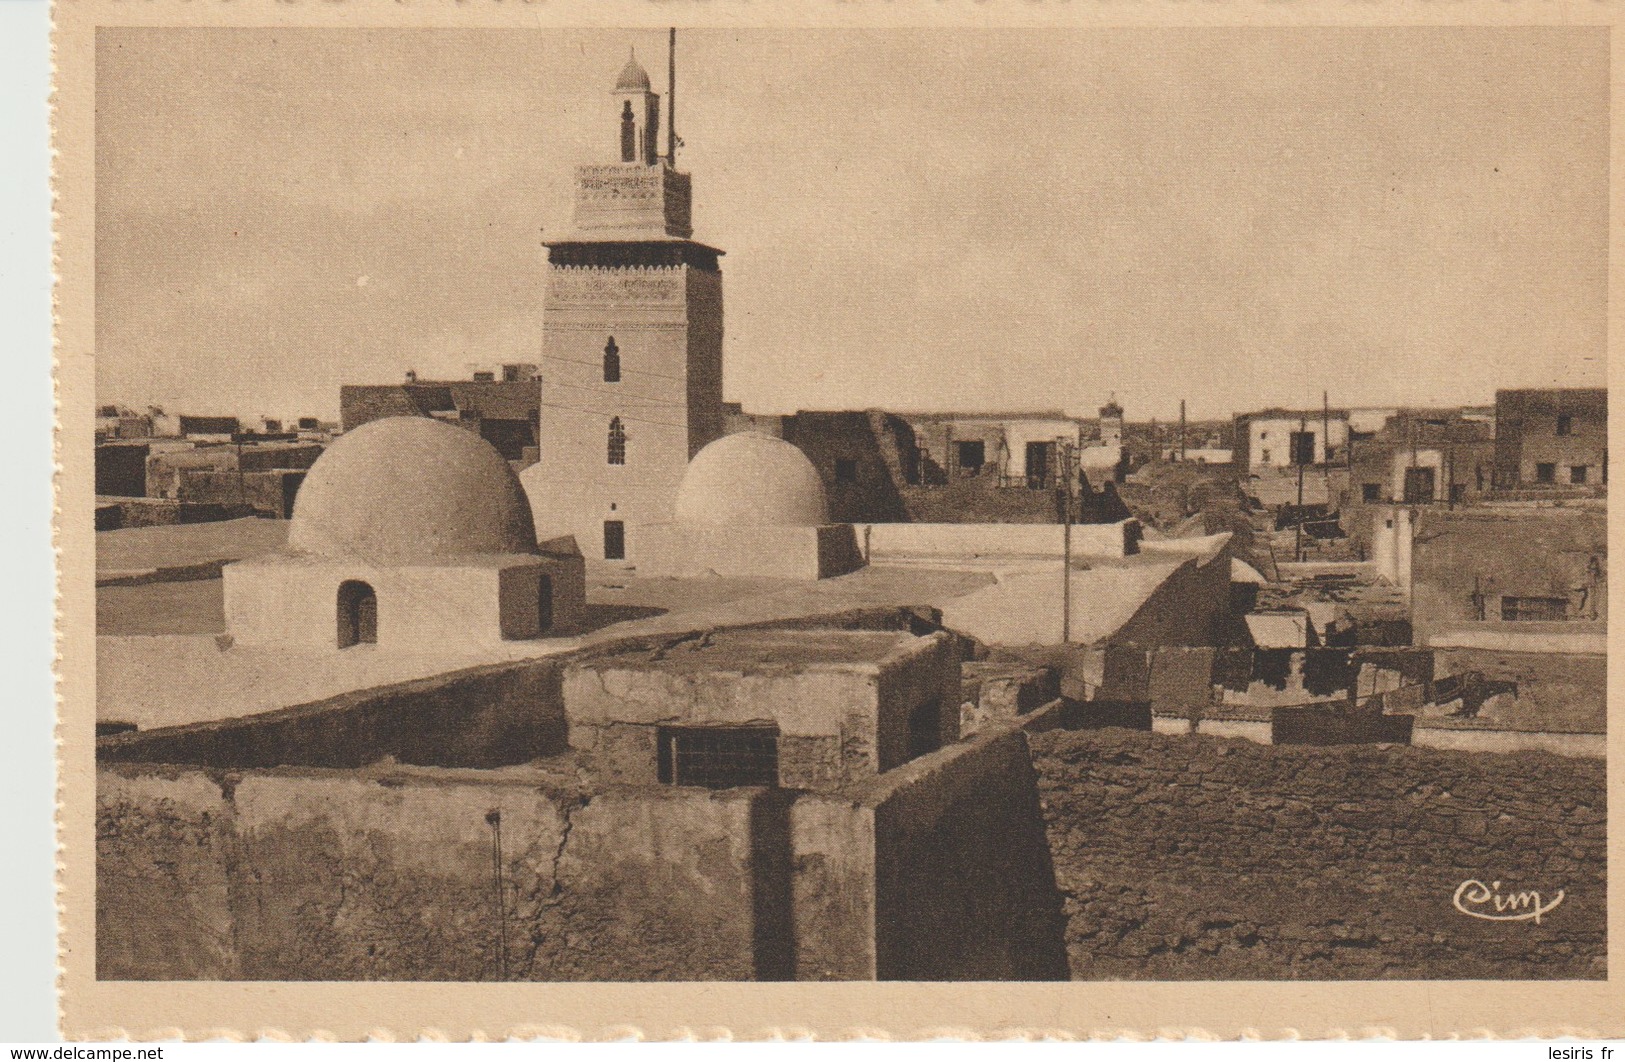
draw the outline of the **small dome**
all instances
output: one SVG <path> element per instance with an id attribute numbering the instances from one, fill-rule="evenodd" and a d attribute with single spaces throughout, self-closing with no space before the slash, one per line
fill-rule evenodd
<path id="1" fill-rule="evenodd" d="M 620 73 L 615 88 L 615 92 L 651 92 L 651 83 L 648 74 L 635 58 L 635 53 Z"/>
<path id="2" fill-rule="evenodd" d="M 288 548 L 295 552 L 389 563 L 475 554 L 532 553 L 537 549 L 530 508 L 517 477 L 496 449 L 473 432 L 425 417 L 395 417 L 372 421 L 338 437 L 309 470 L 297 495 L 288 534 Z"/>
<path id="3" fill-rule="evenodd" d="M 705 446 L 690 462 L 676 496 L 675 516 L 683 524 L 751 526 L 818 526 L 829 522 L 822 480 L 809 460 L 795 445 L 757 431 L 727 435 Z"/>

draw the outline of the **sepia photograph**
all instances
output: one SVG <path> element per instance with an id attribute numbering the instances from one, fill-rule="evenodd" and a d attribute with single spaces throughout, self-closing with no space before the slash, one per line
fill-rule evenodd
<path id="1" fill-rule="evenodd" d="M 334 1029 L 350 984 L 913 982 L 946 1006 L 954 982 L 1092 984 L 1087 993 L 1224 986 L 1283 1001 L 1280 985 L 1566 983 L 1601 1022 L 1611 1000 L 1607 871 L 1610 29 L 1605 25 L 774 26 L 297 24 L 169 25 L 148 14 L 70 21 L 83 90 L 59 103 L 84 238 L 62 244 L 87 345 L 59 349 L 60 535 L 85 575 L 61 606 L 88 634 L 64 649 L 64 763 L 85 752 L 64 789 L 86 816 L 62 899 L 85 932 L 66 960 L 89 1028 L 108 1028 L 116 991 L 152 1002 L 243 981 Z"/>

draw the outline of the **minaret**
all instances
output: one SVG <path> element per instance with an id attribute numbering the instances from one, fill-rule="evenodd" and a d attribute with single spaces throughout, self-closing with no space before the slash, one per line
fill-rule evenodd
<path id="1" fill-rule="evenodd" d="M 722 434 L 721 362 L 723 326 L 720 250 L 692 240 L 690 179 L 660 153 L 660 99 L 634 55 L 623 68 L 610 94 L 600 151 L 614 161 L 577 167 L 574 225 L 568 236 L 549 241 L 542 335 L 542 401 L 539 461 L 522 473 L 540 539 L 571 533 L 586 557 L 636 561 L 639 526 L 670 521 L 677 487 L 692 455 Z"/>
<path id="2" fill-rule="evenodd" d="M 1124 409 L 1117 401 L 1113 393 L 1106 404 L 1099 409 L 1101 445 L 1111 447 L 1121 447 L 1124 421 Z"/>

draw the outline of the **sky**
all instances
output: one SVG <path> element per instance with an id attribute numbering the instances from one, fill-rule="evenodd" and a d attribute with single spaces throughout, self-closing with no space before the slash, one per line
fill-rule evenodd
<path id="1" fill-rule="evenodd" d="M 813 409 L 978 410 L 1057 409 L 1088 415 L 1114 393 L 1132 418 L 1217 417 L 1272 405 L 1365 406 L 1490 403 L 1497 387 L 1605 384 L 1608 197 L 1608 42 L 1606 28 L 679 31 L 679 168 L 693 174 L 695 237 L 725 250 L 725 396 L 761 413 Z M 196 413 L 335 416 L 340 384 L 465 376 L 468 364 L 539 360 L 546 235 L 570 228 L 574 166 L 618 158 L 612 85 L 631 47 L 665 91 L 664 31 L 102 29 L 97 58 L 97 398 Z"/>

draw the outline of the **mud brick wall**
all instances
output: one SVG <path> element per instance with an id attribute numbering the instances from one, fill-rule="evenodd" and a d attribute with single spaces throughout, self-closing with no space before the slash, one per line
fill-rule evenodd
<path id="1" fill-rule="evenodd" d="M 774 874 L 757 872 L 764 846 L 760 805 L 780 802 L 762 790 L 661 790 L 582 794 L 535 774 L 442 770 L 209 772 L 189 768 L 125 765 L 100 772 L 98 808 L 97 971 L 104 980 L 732 980 L 775 976 L 787 967 L 785 926 L 765 923 L 780 907 L 763 888 L 785 890 L 782 857 Z M 497 905 L 496 853 L 500 852 L 502 906 Z"/>
<path id="2" fill-rule="evenodd" d="M 1065 899 L 1067 945 L 1073 979 L 1601 979 L 1605 977 L 1604 764 L 1541 753 L 1491 754 L 1399 747 L 1270 747 L 1224 738 L 1056 730 L 1031 736 L 1057 880 Z M 1501 892 L 1537 889 L 1548 902 L 1561 888 L 1567 895 L 1542 921 L 1494 922 L 1464 916 L 1451 905 L 1454 892 L 1469 878 L 1501 883 Z"/>

